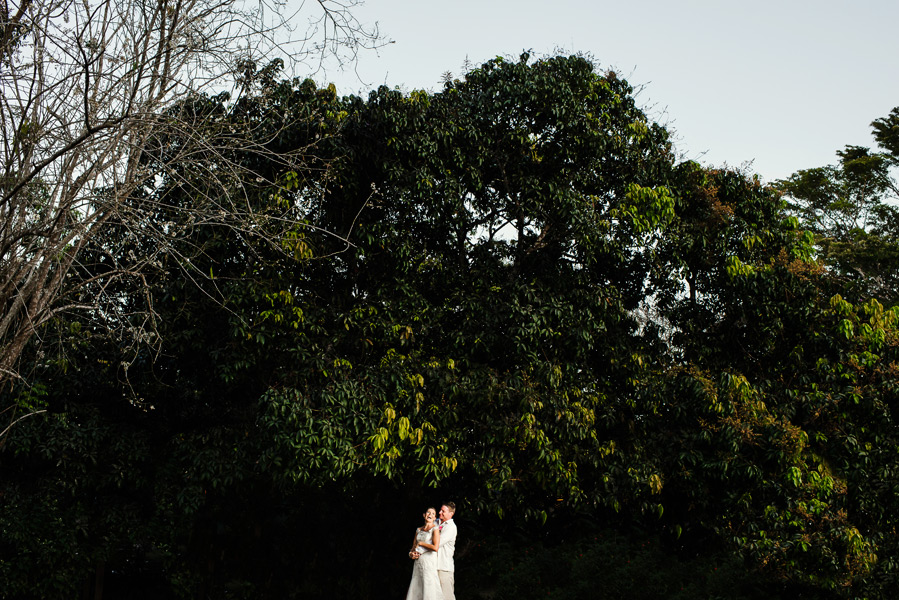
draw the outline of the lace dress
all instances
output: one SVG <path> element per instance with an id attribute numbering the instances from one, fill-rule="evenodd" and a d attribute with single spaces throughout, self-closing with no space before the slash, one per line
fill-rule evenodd
<path id="1" fill-rule="evenodd" d="M 420 558 L 414 561 L 412 578 L 407 595 L 405 600 L 444 600 L 437 572 L 437 552 L 418 546 L 417 550 L 421 553 Z M 417 530 L 416 539 L 419 544 L 423 542 L 432 545 L 433 533 L 438 528 L 434 527 L 430 531 Z"/>

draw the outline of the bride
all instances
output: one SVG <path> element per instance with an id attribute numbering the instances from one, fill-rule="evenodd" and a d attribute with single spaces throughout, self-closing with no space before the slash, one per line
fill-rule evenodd
<path id="1" fill-rule="evenodd" d="M 405 600 L 442 600 L 443 596 L 437 572 L 437 555 L 440 539 L 440 531 L 436 524 L 436 508 L 429 507 L 424 514 L 425 524 L 417 529 L 409 557 L 415 559 L 412 578 L 407 595 Z"/>

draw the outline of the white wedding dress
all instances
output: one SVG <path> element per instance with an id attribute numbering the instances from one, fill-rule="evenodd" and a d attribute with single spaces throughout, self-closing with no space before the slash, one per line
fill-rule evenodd
<path id="1" fill-rule="evenodd" d="M 437 552 L 423 548 L 419 546 L 420 558 L 414 561 L 412 578 L 407 595 L 405 600 L 444 600 L 437 572 Z M 436 526 L 429 531 L 417 530 L 416 539 L 418 543 L 432 543 L 433 533 L 437 528 Z"/>

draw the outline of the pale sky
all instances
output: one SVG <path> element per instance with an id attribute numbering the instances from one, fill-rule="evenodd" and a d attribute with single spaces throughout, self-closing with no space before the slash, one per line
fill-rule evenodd
<path id="1" fill-rule="evenodd" d="M 638 101 L 653 119 L 667 125 L 676 135 L 677 148 L 686 156 L 711 166 L 751 164 L 750 169 L 767 181 L 789 176 L 795 170 L 834 163 L 836 151 L 847 144 L 872 146 L 869 123 L 899 105 L 899 0 L 754 0 L 628 0 L 610 1 L 456 0 L 368 0 L 354 11 L 363 23 L 378 23 L 382 33 L 395 43 L 360 55 L 357 74 L 330 72 L 319 80 L 335 82 L 341 94 L 362 93 L 381 84 L 404 89 L 441 90 L 441 75 L 447 71 L 461 77 L 466 59 L 476 66 L 497 55 L 516 57 L 525 49 L 539 56 L 558 51 L 590 53 L 602 71 L 612 67 L 640 89 Z"/>

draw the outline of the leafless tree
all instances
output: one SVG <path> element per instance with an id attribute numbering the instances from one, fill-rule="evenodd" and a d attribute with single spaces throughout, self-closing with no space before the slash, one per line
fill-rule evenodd
<path id="1" fill-rule="evenodd" d="M 126 200 L 170 164 L 182 164 L 223 144 L 236 144 L 240 132 L 203 125 L 194 113 L 186 118 L 173 108 L 189 100 L 226 92 L 239 95 L 258 66 L 278 57 L 288 61 L 287 69 L 317 71 L 329 60 L 341 64 L 353 61 L 358 51 L 382 43 L 376 28 L 366 30 L 352 15 L 359 0 L 308 0 L 292 7 L 278 1 L 254 3 L 231 0 L 0 0 L 0 134 L 0 377 L 0 391 L 25 383 L 19 370 L 23 350 L 59 312 L 82 308 L 97 310 L 107 282 L 119 276 L 141 277 L 141 266 L 154 259 L 150 254 L 111 267 L 92 281 L 72 280 L 85 247 L 112 221 L 141 227 L 139 212 L 129 213 Z M 188 223 L 226 222 L 233 227 L 253 218 L 252 209 L 229 194 L 216 193 L 216 187 L 234 189 L 248 176 L 233 168 L 231 181 L 220 181 L 230 165 L 220 164 L 212 175 L 216 182 L 202 191 L 210 202 L 197 204 Z M 141 159 L 155 142 L 174 134 L 190 142 L 167 154 L 168 163 L 159 164 Z M 0 445 L 12 424 L 39 411 L 39 407 L 15 404 L 1 408 L 7 426 L 0 431 Z M 303 149 L 278 158 L 288 170 L 304 163 Z M 73 293 L 91 287 L 93 294 Z M 163 244 L 166 232 L 156 231 Z M 114 301 L 103 310 L 115 310 Z"/>

